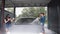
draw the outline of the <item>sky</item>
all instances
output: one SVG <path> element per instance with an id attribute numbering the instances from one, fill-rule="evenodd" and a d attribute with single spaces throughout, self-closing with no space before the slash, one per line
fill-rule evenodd
<path id="1" fill-rule="evenodd" d="M 22 15 L 22 9 L 23 11 L 24 7 L 17 7 L 16 10 L 16 17 L 18 17 L 21 13 Z"/>

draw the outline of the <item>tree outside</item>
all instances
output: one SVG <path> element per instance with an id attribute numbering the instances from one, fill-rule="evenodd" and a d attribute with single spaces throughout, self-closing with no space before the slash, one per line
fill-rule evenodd
<path id="1" fill-rule="evenodd" d="M 22 10 L 22 14 L 18 16 L 21 17 L 37 17 L 39 13 L 46 13 L 45 7 L 26 7 Z"/>
<path id="2" fill-rule="evenodd" d="M 47 10 L 45 10 L 45 7 L 24 7 L 24 8 L 21 12 L 23 13 L 19 15 L 16 20 L 17 21 L 21 18 L 34 18 L 38 17 L 39 13 L 45 13 L 47 19 Z M 47 24 L 47 20 L 46 18 L 46 22 Z"/>

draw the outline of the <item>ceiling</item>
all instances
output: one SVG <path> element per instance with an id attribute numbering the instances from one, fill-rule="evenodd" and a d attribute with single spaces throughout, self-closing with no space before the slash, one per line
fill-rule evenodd
<path id="1" fill-rule="evenodd" d="M 28 7 L 32 7 L 35 6 L 38 7 L 38 6 L 46 6 L 51 0 L 5 0 L 5 7 L 14 7 L 15 5 L 16 7 L 27 7 L 28 6 Z M 1 5 L 1 3 L 2 1 L 0 0 L 0 5 Z M 1 7 L 1 6 L 0 6 Z"/>

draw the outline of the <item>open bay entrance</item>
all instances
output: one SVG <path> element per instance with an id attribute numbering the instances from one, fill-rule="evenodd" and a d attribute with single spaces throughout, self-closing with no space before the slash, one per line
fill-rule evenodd
<path id="1" fill-rule="evenodd" d="M 0 8 L 1 8 L 0 16 L 1 18 L 0 18 L 0 25 L 1 27 L 0 28 L 2 28 L 2 30 L 1 30 L 3 32 L 6 30 L 4 29 L 4 16 L 5 15 L 4 12 L 5 12 L 4 8 L 10 8 L 10 7 L 13 7 L 13 17 L 16 18 L 16 14 L 15 13 L 16 13 L 16 7 L 46 7 L 47 6 L 47 9 L 48 11 L 47 12 L 48 12 L 48 27 L 51 30 L 58 33 L 57 34 L 60 34 L 60 17 L 59 14 L 60 12 L 59 12 L 60 10 L 59 9 L 60 9 L 60 1 L 59 0 L 0 0 Z M 20 29 L 19 31 L 21 30 L 22 32 L 24 27 L 26 26 L 23 27 L 23 25 L 22 26 L 20 26 L 21 27 L 21 29 L 19 28 Z M 26 33 L 25 31 L 27 30 L 29 30 L 29 26 L 27 25 L 28 29 L 26 28 L 24 32 Z M 25 21 L 25 19 L 22 18 L 22 20 L 24 20 Z M 26 18 L 26 20 L 28 20 L 28 18 Z M 16 29 L 14 30 L 13 31 L 16 31 Z M 10 14 L 12 14 L 11 11 Z M 31 28 L 35 26 L 30 27 Z M 38 28 L 38 27 L 35 27 L 35 28 Z M 14 22 L 13 24 L 15 24 Z M 17 26 L 16 27 L 14 26 L 16 28 Z M 32 29 L 31 30 L 32 31 Z M 9 12 L 8 13 L 9 13 Z M 25 15 L 24 15 L 25 16 Z M 30 18 L 30 17 L 29 17 Z M 34 18 L 35 19 L 35 18 Z M 30 20 L 30 19 L 29 19 Z M 20 20 L 21 21 L 21 20 Z M 23 22 L 23 21 L 22 22 Z M 18 26 L 19 27 L 19 26 Z M 18 29 L 18 28 L 17 28 Z M 40 29 L 40 28 L 39 29 Z M 22 29 L 22 30 L 21 29 Z M 36 30 L 36 29 L 35 29 Z M 3 30 L 3 31 L 2 30 Z M 38 31 L 38 30 L 37 30 Z M 11 31 L 12 32 L 12 31 Z M 3 33 L 2 34 L 3 34 Z M 55 34 L 55 33 L 54 33 Z"/>

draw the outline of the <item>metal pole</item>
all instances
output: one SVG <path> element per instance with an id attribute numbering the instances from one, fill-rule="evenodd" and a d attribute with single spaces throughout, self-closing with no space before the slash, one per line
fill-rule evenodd
<path id="1" fill-rule="evenodd" d="M 2 23 L 4 23 L 4 10 L 5 4 L 5 0 L 2 0 L 2 11 L 1 9 L 2 15 Z"/>
<path id="2" fill-rule="evenodd" d="M 15 12 L 16 10 L 15 11 L 16 7 L 14 6 L 14 19 L 16 16 Z"/>
<path id="3" fill-rule="evenodd" d="M 1 29 L 3 33 L 1 34 L 5 34 L 5 30 L 4 25 L 5 27 L 4 18 L 4 10 L 5 4 L 5 0 L 2 0 L 2 4 L 1 11 L 1 19 L 2 29 Z"/>

